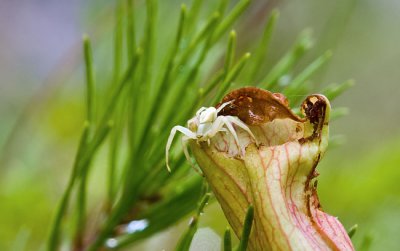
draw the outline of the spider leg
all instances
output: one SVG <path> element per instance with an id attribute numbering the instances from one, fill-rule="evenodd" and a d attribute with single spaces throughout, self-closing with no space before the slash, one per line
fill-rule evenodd
<path id="1" fill-rule="evenodd" d="M 224 124 L 227 128 L 229 132 L 233 135 L 235 141 L 238 147 L 239 150 L 240 148 L 240 143 L 236 132 L 233 126 L 232 127 L 232 122 L 229 120 L 227 116 L 221 116 L 221 118 Z"/>
<path id="2" fill-rule="evenodd" d="M 234 102 L 234 100 L 233 100 L 226 102 L 221 105 L 216 111 L 218 113 L 228 105 Z"/>
<path id="3" fill-rule="evenodd" d="M 174 126 L 171 130 L 167 143 L 166 148 L 166 166 L 169 172 L 171 172 L 171 170 L 169 164 L 169 151 L 172 144 L 172 142 L 175 136 L 176 132 L 180 132 L 187 136 L 187 137 L 192 139 L 196 139 L 196 134 L 188 129 L 182 126 Z"/>
<path id="4" fill-rule="evenodd" d="M 230 124 L 234 124 L 236 125 L 247 132 L 250 136 L 254 139 L 257 146 L 259 145 L 257 140 L 256 138 L 247 125 L 238 118 L 236 117 L 230 116 L 225 117 L 232 123 Z"/>
<path id="5" fill-rule="evenodd" d="M 229 132 L 233 135 L 234 139 L 238 146 L 239 149 L 239 141 L 235 130 L 230 122 L 226 118 L 226 116 L 218 116 L 216 120 L 213 122 L 212 126 L 208 132 L 206 136 L 209 138 L 213 137 L 214 136 L 219 132 L 222 131 Z M 226 129 L 222 127 L 225 125 L 226 127 Z"/>
<path id="6" fill-rule="evenodd" d="M 208 138 L 210 138 L 214 136 L 219 132 L 222 131 L 227 131 L 225 130 L 227 129 L 223 128 L 224 122 L 223 117 L 225 116 L 218 116 L 214 122 L 213 122 L 211 126 L 207 132 L 203 137 Z"/>
<path id="7" fill-rule="evenodd" d="M 192 161 L 189 154 L 188 150 L 187 141 L 192 138 L 187 137 L 183 136 L 181 140 L 183 151 L 186 159 L 190 164 L 193 169 L 199 174 L 202 176 L 204 176 L 198 169 Z"/>

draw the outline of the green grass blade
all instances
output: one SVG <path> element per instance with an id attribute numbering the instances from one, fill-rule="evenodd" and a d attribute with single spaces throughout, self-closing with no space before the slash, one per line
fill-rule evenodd
<path id="1" fill-rule="evenodd" d="M 218 8 L 218 12 L 221 13 L 222 16 L 225 12 L 227 7 L 230 2 L 230 0 L 220 0 Z"/>
<path id="2" fill-rule="evenodd" d="M 224 78 L 226 74 L 224 70 L 219 70 L 221 71 L 217 71 L 215 75 L 213 76 L 209 82 L 205 87 L 199 88 L 198 95 L 200 98 L 199 102 L 202 103 L 203 103 L 204 99 L 204 97 L 210 93 Z"/>
<path id="3" fill-rule="evenodd" d="M 89 167 L 90 162 L 97 150 L 104 141 L 113 126 L 113 123 L 114 122 L 110 121 L 98 131 L 96 133 L 93 137 L 93 139 L 86 144 L 86 148 L 83 152 L 81 158 L 79 159 L 78 166 L 78 173 L 79 177 L 80 177 L 85 174 L 85 173 Z"/>
<path id="4" fill-rule="evenodd" d="M 220 18 L 220 14 L 218 12 L 214 12 L 208 19 L 206 23 L 194 37 L 189 44 L 189 46 L 183 51 L 182 55 L 177 61 L 177 65 L 185 65 L 185 64 L 196 49 L 201 43 L 203 41 L 207 38 L 209 34 L 215 27 Z"/>
<path id="5" fill-rule="evenodd" d="M 249 0 L 240 0 L 232 10 L 222 21 L 218 26 L 213 36 L 212 42 L 213 41 L 217 41 L 231 26 L 247 8 L 249 5 L 251 1 Z"/>
<path id="6" fill-rule="evenodd" d="M 262 38 L 258 46 L 254 52 L 255 57 L 249 71 L 249 77 L 248 77 L 250 81 L 255 79 L 259 72 L 263 63 L 265 60 L 268 54 L 268 50 L 272 35 L 273 32 L 276 24 L 276 22 L 279 17 L 279 11 L 275 10 L 273 10 L 265 26 Z"/>
<path id="7" fill-rule="evenodd" d="M 232 30 L 229 37 L 228 45 L 226 53 L 225 64 L 224 68 L 225 76 L 225 78 L 228 74 L 228 73 L 232 66 L 235 59 L 236 44 L 237 38 L 236 32 L 233 30 Z"/>
<path id="8" fill-rule="evenodd" d="M 87 119 L 91 124 L 94 123 L 95 111 L 95 97 L 96 97 L 94 80 L 93 67 L 92 56 L 92 52 L 89 38 L 87 35 L 83 35 L 83 46 L 84 58 L 86 74 L 86 99 L 87 115 Z"/>
<path id="9" fill-rule="evenodd" d="M 295 95 L 301 93 L 300 90 L 304 87 L 311 76 L 316 72 L 330 59 L 332 55 L 331 51 L 328 51 L 319 57 L 310 64 L 290 82 L 290 84 L 285 88 L 283 93 L 287 96 Z"/>
<path id="10" fill-rule="evenodd" d="M 197 208 L 196 202 L 198 202 L 201 195 L 201 191 L 203 180 L 200 176 L 192 176 L 183 182 L 178 180 L 175 184 L 171 184 L 174 189 L 168 192 L 168 194 L 162 202 L 151 207 L 138 215 L 138 219 L 147 219 L 149 223 L 147 228 L 140 232 L 129 233 L 121 236 L 118 239 L 118 243 L 117 248 L 122 248 L 134 242 L 145 238 L 176 223 L 176 221 L 186 216 Z"/>
<path id="11" fill-rule="evenodd" d="M 88 139 L 89 133 L 89 129 L 90 125 L 86 121 L 75 158 L 73 167 L 67 187 L 63 195 L 57 210 L 48 241 L 47 250 L 50 251 L 58 250 L 59 246 L 61 231 L 61 226 L 62 220 L 67 210 L 69 201 L 73 187 L 75 183 L 78 178 L 78 164 L 83 152 Z"/>
<path id="12" fill-rule="evenodd" d="M 117 170 L 120 154 L 121 149 L 123 149 L 123 139 L 125 123 L 125 119 L 124 115 L 127 109 L 125 109 L 124 103 L 121 102 L 115 113 L 114 119 L 114 128 L 111 133 L 110 137 L 109 158 L 107 174 L 107 194 L 106 211 L 108 212 L 111 208 L 114 201 L 117 189 Z"/>
<path id="13" fill-rule="evenodd" d="M 247 249 L 249 239 L 253 222 L 254 214 L 254 209 L 252 205 L 250 205 L 247 211 L 245 219 L 242 233 L 240 242 L 237 251 L 246 251 Z"/>
<path id="14" fill-rule="evenodd" d="M 137 145 L 139 146 L 142 145 L 150 132 L 148 129 L 150 125 L 152 125 L 160 110 L 158 107 L 163 104 L 165 97 L 166 99 L 166 94 L 170 80 L 171 76 L 174 66 L 174 60 L 177 52 L 179 48 L 180 43 L 182 39 L 183 29 L 185 24 L 186 18 L 187 13 L 185 5 L 181 5 L 181 13 L 177 31 L 175 40 L 172 46 L 169 54 L 167 57 L 167 66 L 166 68 L 156 95 L 152 102 L 148 105 L 150 106 L 148 114 L 150 114 L 144 124 L 143 128 L 145 128 L 144 132 L 142 132 L 139 140 Z"/>
<path id="15" fill-rule="evenodd" d="M 126 13 L 127 11 L 126 17 L 127 21 L 126 32 L 126 36 L 127 50 L 129 58 L 135 57 L 134 56 L 136 48 L 136 43 L 135 26 L 134 7 L 134 5 L 133 0 L 126 0 Z"/>
<path id="16" fill-rule="evenodd" d="M 134 57 L 131 59 L 130 64 L 123 77 L 116 86 L 116 87 L 111 95 L 106 108 L 100 122 L 99 126 L 103 126 L 106 125 L 112 116 L 118 103 L 118 101 L 124 89 L 131 80 L 133 77 L 137 69 L 138 64 L 142 57 L 142 49 L 138 48 Z"/>
<path id="17" fill-rule="evenodd" d="M 83 44 L 84 58 L 86 69 L 86 94 L 87 120 L 90 124 L 94 124 L 95 108 L 95 91 L 93 71 L 92 54 L 90 42 L 88 35 L 83 35 Z M 79 186 L 77 196 L 77 215 L 75 229 L 74 243 L 74 247 L 79 249 L 83 248 L 83 236 L 85 231 L 86 221 L 86 195 L 87 175 L 87 171 L 83 171 L 79 181 Z M 89 134 L 92 134 L 92 127 L 89 127 Z M 88 166 L 90 165 L 91 160 L 88 160 Z M 89 167 L 85 169 L 88 171 Z M 86 147 L 87 142 L 85 142 Z"/>
<path id="18" fill-rule="evenodd" d="M 358 224 L 356 224 L 352 226 L 347 232 L 349 237 L 352 238 L 358 229 Z"/>
<path id="19" fill-rule="evenodd" d="M 250 53 L 245 53 L 233 67 L 231 71 L 230 70 L 227 76 L 224 81 L 219 87 L 218 91 L 213 100 L 212 104 L 216 103 L 222 98 L 225 93 L 233 83 L 233 82 L 238 76 L 239 75 L 246 64 L 251 55 Z"/>
<path id="20" fill-rule="evenodd" d="M 204 0 L 194 0 L 190 8 L 190 10 L 188 14 L 188 20 L 186 28 L 186 30 L 196 29 L 196 24 L 198 23 L 198 19 L 201 8 L 204 2 Z"/>
<path id="21" fill-rule="evenodd" d="M 293 46 L 279 61 L 271 70 L 265 78 L 260 82 L 260 87 L 271 90 L 277 85 L 279 78 L 286 74 L 299 60 L 304 54 L 307 50 L 311 48 L 312 46 L 311 34 L 309 30 L 306 30 L 301 33 L 299 37 Z"/>
<path id="22" fill-rule="evenodd" d="M 152 74 L 151 70 L 153 62 L 153 58 L 155 54 L 155 39 L 154 39 L 156 31 L 155 27 L 157 15 L 157 0 L 146 0 L 146 21 L 144 37 L 141 44 L 143 49 L 144 54 L 143 56 L 141 74 L 142 72 L 141 79 L 141 83 L 143 83 L 143 87 L 150 88 L 151 78 Z"/>
<path id="23" fill-rule="evenodd" d="M 115 21 L 114 42 L 114 48 L 113 69 L 113 83 L 117 83 L 119 79 L 121 73 L 122 63 L 122 53 L 123 41 L 122 43 L 123 35 L 123 24 L 122 20 L 123 16 L 123 4 L 122 6 L 121 0 L 116 1 L 115 14 Z M 112 87 L 115 85 L 113 84 L 110 86 Z"/>
<path id="24" fill-rule="evenodd" d="M 84 247 L 84 236 L 86 229 L 86 222 L 87 192 L 87 183 L 88 173 L 86 170 L 81 176 L 81 180 L 80 178 L 79 183 L 77 195 L 77 202 L 76 206 L 77 210 L 77 214 L 75 228 L 74 244 L 74 248 L 81 249 Z M 89 168 L 85 169 L 89 171 Z"/>
<path id="25" fill-rule="evenodd" d="M 232 30 L 229 37 L 228 44 L 226 52 L 225 62 L 223 71 L 217 71 L 209 83 L 202 88 L 200 88 L 198 94 L 200 103 L 203 103 L 204 99 L 204 97 L 210 93 L 218 84 L 226 78 L 229 72 L 229 71 L 232 67 L 234 61 L 236 48 L 236 44 L 237 36 L 236 31 Z M 200 104 L 196 105 L 197 106 Z"/>
<path id="26" fill-rule="evenodd" d="M 340 95 L 345 91 L 352 87 L 355 83 L 354 80 L 348 80 L 340 84 L 333 84 L 329 86 L 324 90 L 322 92 L 328 99 L 332 101 L 333 100 Z"/>
<path id="27" fill-rule="evenodd" d="M 170 52 L 167 57 L 166 69 L 162 78 L 162 80 L 156 96 L 153 102 L 153 106 L 152 111 L 158 107 L 154 104 L 156 103 L 158 104 L 163 102 L 163 101 L 165 97 L 165 92 L 168 86 L 169 80 L 173 77 L 172 73 L 175 63 L 176 55 L 178 52 L 181 41 L 183 37 L 184 28 L 187 20 L 187 8 L 185 4 L 182 4 L 181 7 L 180 17 L 179 19 L 178 26 L 176 34 L 175 39 L 171 47 Z"/>
<path id="28" fill-rule="evenodd" d="M 223 250 L 226 251 L 232 251 L 232 248 L 231 233 L 229 226 L 225 231 L 224 235 Z"/>
<path id="29" fill-rule="evenodd" d="M 212 43 L 211 41 L 215 26 L 211 26 L 207 36 L 206 42 L 199 56 L 194 64 L 183 79 L 175 84 L 178 86 L 174 90 L 174 96 L 170 99 L 176 101 L 172 103 L 177 103 L 182 102 L 182 98 L 189 89 L 194 86 L 196 82 L 195 79 L 196 78 L 200 68 L 206 57 Z M 171 118 L 175 117 L 176 111 L 176 107 L 170 106 L 165 112 L 163 120 L 160 124 L 165 128 L 169 128 L 170 124 L 175 122 Z M 140 145 L 142 150 L 150 147 L 149 144 L 153 142 L 151 141 L 146 142 L 143 140 L 149 136 L 149 130 L 147 130 L 142 138 Z M 152 113 L 152 120 L 146 125 L 152 125 L 155 119 L 159 116 L 156 112 L 160 112 L 160 108 Z M 158 107 L 162 105 L 160 101 L 157 103 Z M 194 102 L 192 107 L 196 106 Z M 138 155 L 142 154 L 140 151 Z M 163 140 L 160 142 L 165 143 Z M 163 97 L 166 95 L 163 93 Z M 164 136 L 160 138 L 163 139 Z"/>
<path id="30" fill-rule="evenodd" d="M 201 214 L 210 197 L 210 193 L 206 193 L 201 200 L 198 207 L 196 215 L 193 216 L 190 221 L 188 230 L 186 232 L 181 238 L 177 245 L 176 249 L 174 250 L 179 251 L 188 251 L 189 249 L 195 233 L 196 233 L 198 226 L 198 221 Z"/>
<path id="31" fill-rule="evenodd" d="M 189 224 L 189 228 L 185 234 L 183 235 L 176 248 L 174 249 L 177 251 L 188 251 L 190 247 L 192 239 L 193 239 L 195 232 L 196 234 L 198 223 L 199 218 L 195 216 L 193 217 L 192 217 L 190 222 Z"/>

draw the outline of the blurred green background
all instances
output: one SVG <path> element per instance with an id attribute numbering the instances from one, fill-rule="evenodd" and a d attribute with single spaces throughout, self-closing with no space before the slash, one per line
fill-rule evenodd
<path id="1" fill-rule="evenodd" d="M 331 147 L 319 167 L 319 194 L 324 210 L 338 217 L 347 228 L 357 223 L 360 227 L 353 240 L 358 248 L 372 240 L 370 250 L 396 250 L 400 245 L 398 230 L 400 226 L 400 140 L 398 101 L 400 94 L 400 49 L 400 2 L 395 0 L 349 0 L 327 1 L 310 0 L 264 1 L 255 1 L 237 25 L 239 47 L 251 42 L 252 38 L 261 31 L 262 21 L 272 8 L 278 8 L 281 13 L 277 28 L 273 36 L 269 64 L 273 64 L 291 44 L 301 30 L 308 27 L 312 28 L 315 39 L 315 47 L 307 57 L 312 58 L 330 48 L 335 53 L 331 60 L 316 77 L 321 87 L 333 82 L 341 82 L 352 77 L 357 84 L 336 100 L 332 106 L 349 107 L 350 114 L 330 124 L 332 135 L 343 135 L 343 144 Z M 83 95 L 84 82 L 81 49 L 81 35 L 86 31 L 93 38 L 95 62 L 95 67 L 107 73 L 110 54 L 108 50 L 113 20 L 110 16 L 113 6 L 105 1 L 64 1 L 44 0 L 18 1 L 2 0 L 0 4 L 0 225 L 0 250 L 36 250 L 43 247 L 55 209 L 67 181 L 84 116 Z M 166 248 L 172 247 L 186 225 L 186 221 L 142 243 L 136 250 L 160 250 L 156 243 L 164 242 Z M 220 235 L 228 224 L 223 220 L 222 213 L 216 203 L 206 209 L 200 225 L 210 227 Z M 165 1 L 160 12 L 166 23 L 169 9 L 177 10 L 181 1 Z M 96 199 L 96 191 L 92 191 L 92 196 Z M 97 79 L 101 82 L 107 79 Z"/>

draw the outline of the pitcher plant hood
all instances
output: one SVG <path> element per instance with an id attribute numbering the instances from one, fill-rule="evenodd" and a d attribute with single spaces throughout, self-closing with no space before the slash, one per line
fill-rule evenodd
<path id="1" fill-rule="evenodd" d="M 236 235 L 240 238 L 243 226 L 243 220 L 249 205 L 254 205 L 254 222 L 249 241 L 249 250 L 354 250 L 352 243 L 344 228 L 337 218 L 327 214 L 322 210 L 317 194 L 316 167 L 327 149 L 329 133 L 329 122 L 330 104 L 325 96 L 317 94 L 308 96 L 301 105 L 302 118 L 297 115 L 289 108 L 287 99 L 281 94 L 276 94 L 254 87 L 245 87 L 231 92 L 216 106 L 217 110 L 222 104 L 230 102 L 219 111 L 218 116 L 230 116 L 237 117 L 246 124 L 255 137 L 249 135 L 248 131 L 234 125 L 238 140 L 236 140 L 228 130 L 221 130 L 207 142 L 191 140 L 188 143 L 197 162 L 212 189 Z"/>

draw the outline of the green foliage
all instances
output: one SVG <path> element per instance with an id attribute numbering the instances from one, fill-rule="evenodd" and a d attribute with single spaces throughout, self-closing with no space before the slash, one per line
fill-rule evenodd
<path id="1" fill-rule="evenodd" d="M 227 228 L 224 234 L 224 240 L 223 245 L 224 251 L 232 251 L 232 247 L 231 234 L 230 228 Z"/>
<path id="2" fill-rule="evenodd" d="M 198 228 L 198 224 L 200 215 L 201 215 L 204 208 L 208 202 L 210 197 L 210 196 L 209 192 L 202 197 L 198 207 L 197 212 L 191 219 L 189 224 L 189 228 L 186 233 L 182 236 L 176 248 L 176 251 L 184 251 L 189 250 L 192 240 Z"/>
<path id="3" fill-rule="evenodd" d="M 252 205 L 250 205 L 247 211 L 246 216 L 244 220 L 243 229 L 241 236 L 240 242 L 237 251 L 246 251 L 247 249 L 249 238 L 253 222 L 254 214 L 254 209 Z"/>
<path id="4" fill-rule="evenodd" d="M 203 1 L 194 0 L 191 6 L 182 5 L 178 14 L 175 26 L 164 26 L 158 21 L 159 8 L 157 0 L 146 0 L 144 20 L 138 18 L 144 7 L 137 7 L 132 0 L 118 1 L 115 10 L 115 20 L 113 70 L 110 83 L 103 88 L 93 79 L 104 79 L 103 72 L 94 72 L 89 38 L 85 35 L 83 44 L 86 73 L 86 95 L 87 117 L 68 185 L 60 203 L 49 238 L 48 250 L 58 250 L 62 242 L 70 242 L 77 249 L 97 250 L 108 243 L 108 248 L 121 248 L 148 237 L 174 224 L 196 209 L 196 203 L 202 194 L 202 177 L 195 175 L 183 157 L 180 145 L 175 143 L 171 150 L 171 175 L 166 171 L 164 158 L 166 141 L 173 125 L 184 125 L 200 106 L 213 106 L 230 90 L 247 83 L 288 94 L 291 101 L 296 104 L 312 86 L 311 76 L 330 58 L 331 52 L 324 53 L 298 74 L 295 70 L 295 66 L 313 45 L 310 30 L 303 31 L 292 47 L 265 75 L 262 66 L 265 61 L 271 38 L 279 13 L 273 10 L 265 26 L 264 32 L 251 57 L 249 51 L 236 58 L 236 44 L 241 35 L 230 29 L 250 4 L 250 0 L 240 0 L 228 11 L 229 1 L 221 0 L 215 9 L 208 8 L 203 12 Z M 109 148 L 106 196 L 96 204 L 102 205 L 104 217 L 97 219 L 91 218 L 87 208 L 89 177 L 96 171 L 96 154 L 102 146 Z M 206 194 L 192 223 L 178 246 L 178 250 L 186 250 L 196 230 L 200 213 L 210 195 Z M 64 232 L 63 218 L 70 221 L 74 218 L 69 215 L 76 215 L 76 221 L 72 241 Z M 146 228 L 134 231 L 126 231 L 126 223 L 132 221 L 146 221 Z M 326 93 L 333 98 L 347 88 L 348 83 L 328 89 Z M 253 211 L 250 207 L 246 222 L 248 227 L 244 229 L 243 236 L 249 236 Z M 231 250 L 230 235 L 228 231 L 225 236 L 225 250 Z M 238 250 L 246 250 L 247 242 L 243 237 Z M 174 36 L 163 37 L 161 29 L 165 29 Z M 95 232 L 87 228 L 88 222 L 94 222 Z M 214 48 L 227 43 L 225 52 Z M 223 60 L 225 65 L 211 68 L 206 65 L 218 65 Z M 136 23 L 143 24 L 142 35 Z M 90 243 L 83 242 L 88 236 L 92 237 Z M 285 84 L 287 78 L 292 80 Z"/>
<path id="5" fill-rule="evenodd" d="M 348 231 L 348 234 L 350 238 L 352 238 L 356 232 L 358 228 L 358 225 L 357 224 L 353 225 Z"/>

